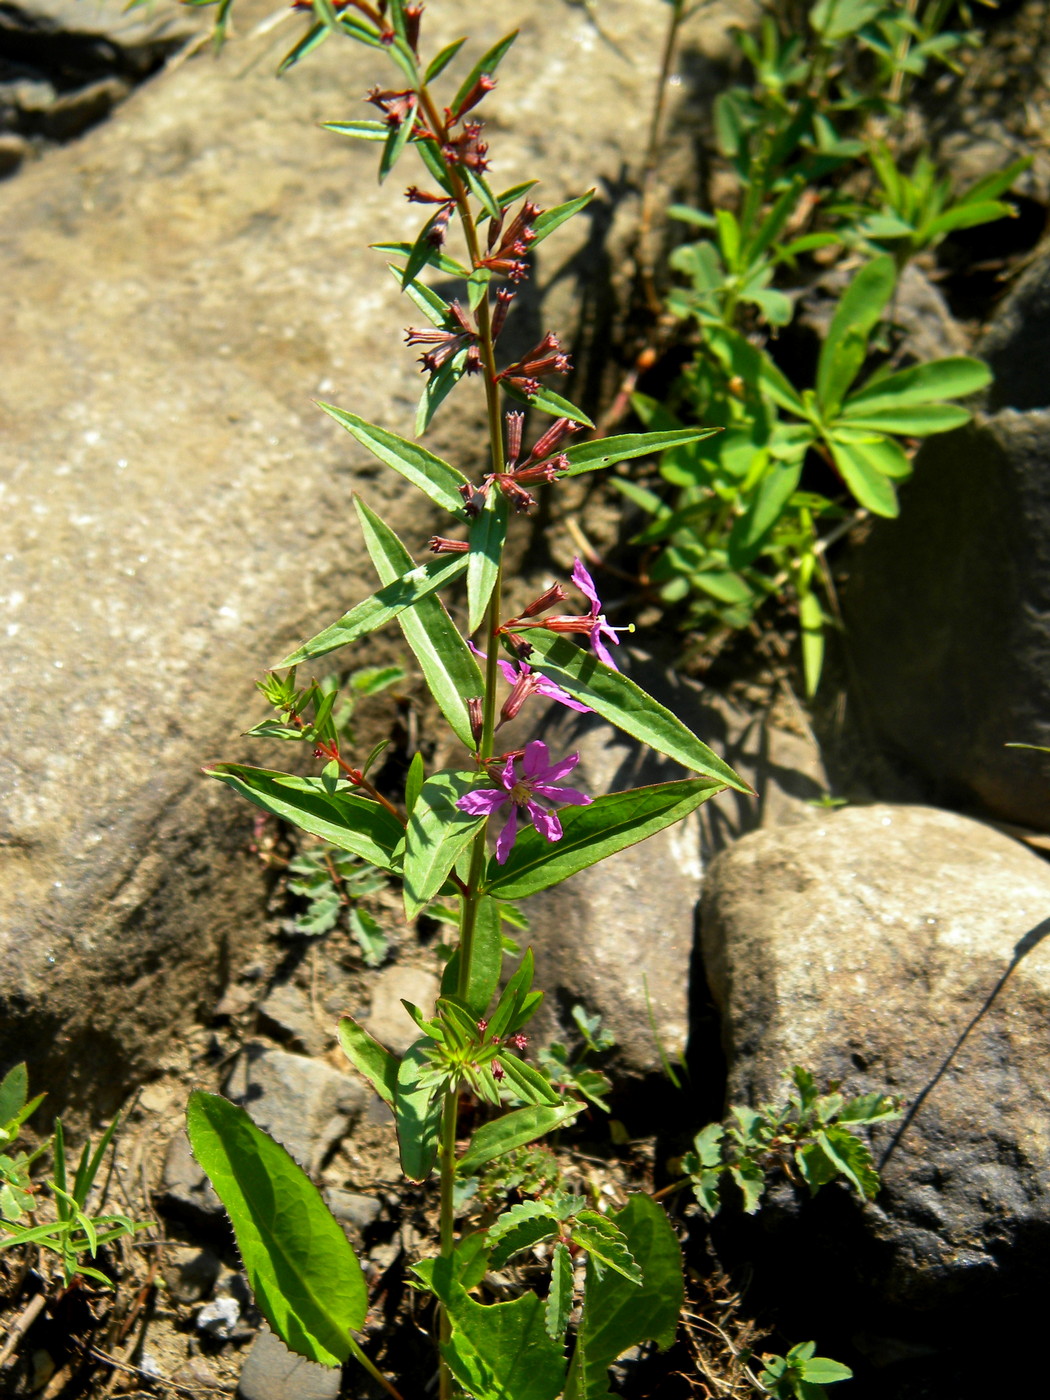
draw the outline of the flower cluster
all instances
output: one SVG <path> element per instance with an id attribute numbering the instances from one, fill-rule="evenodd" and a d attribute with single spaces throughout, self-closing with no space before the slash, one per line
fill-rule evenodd
<path id="1" fill-rule="evenodd" d="M 579 761 L 579 754 L 574 754 L 554 764 L 550 764 L 548 747 L 542 740 L 532 740 L 525 748 L 521 761 L 521 774 L 515 772 L 516 754 L 508 755 L 503 765 L 491 774 L 498 783 L 499 787 L 476 789 L 459 799 L 456 804 L 459 809 L 473 816 L 491 816 L 505 808 L 508 814 L 496 844 L 496 859 L 501 865 L 506 862 L 515 840 L 520 819 L 529 818 L 538 831 L 550 841 L 561 840 L 562 828 L 558 814 L 542 806 L 537 798 L 572 805 L 589 805 L 592 799 L 576 789 L 560 785 L 560 780 L 571 772 Z"/>

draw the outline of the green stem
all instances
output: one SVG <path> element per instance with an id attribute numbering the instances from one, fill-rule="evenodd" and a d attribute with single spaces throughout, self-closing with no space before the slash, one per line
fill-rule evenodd
<path id="1" fill-rule="evenodd" d="M 453 1086 L 444 1096 L 441 1126 L 440 1175 L 440 1255 L 442 1259 L 451 1259 L 454 1249 L 454 1222 L 455 1150 L 458 1110 L 458 1086 Z M 450 1371 L 442 1355 L 439 1368 L 440 1386 L 440 1400 L 450 1400 L 452 1388 Z M 451 1339 L 451 1321 L 443 1305 L 440 1309 L 440 1339 L 443 1347 Z"/>
<path id="2" fill-rule="evenodd" d="M 349 1336 L 349 1343 L 352 1353 L 358 1361 L 379 1384 L 396 1400 L 403 1400 L 401 1394 L 394 1386 L 379 1370 L 358 1344 L 352 1336 Z"/>

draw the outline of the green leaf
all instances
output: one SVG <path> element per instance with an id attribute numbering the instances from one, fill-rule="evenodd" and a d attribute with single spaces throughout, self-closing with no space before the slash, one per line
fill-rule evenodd
<path id="1" fill-rule="evenodd" d="M 0 1128 L 6 1127 L 16 1119 L 25 1105 L 28 1093 L 28 1073 L 26 1063 L 22 1062 L 9 1069 L 0 1083 Z"/>
<path id="2" fill-rule="evenodd" d="M 494 193 L 480 174 L 472 170 L 470 166 L 463 166 L 461 171 L 469 189 L 491 218 L 499 218 L 501 212 L 499 204 Z"/>
<path id="3" fill-rule="evenodd" d="M 530 1105 L 513 1111 L 483 1125 L 474 1132 L 466 1151 L 457 1164 L 457 1172 L 469 1174 L 478 1167 L 519 1147 L 541 1138 L 575 1118 L 585 1107 L 584 1103 L 572 1101 L 558 1106 Z"/>
<path id="4" fill-rule="evenodd" d="M 483 1016 L 499 983 L 503 958 L 503 941 L 500 926 L 499 904 L 487 896 L 480 896 L 477 903 L 472 950 L 469 985 L 462 999 L 476 1017 Z M 442 978 L 442 994 L 457 995 L 460 958 L 460 951 L 457 947 L 445 967 Z"/>
<path id="5" fill-rule="evenodd" d="M 921 227 L 920 235 L 924 242 L 929 243 L 938 240 L 954 230 L 972 227 L 1014 217 L 1016 212 L 1013 206 L 999 201 L 976 201 L 957 204 Z"/>
<path id="6" fill-rule="evenodd" d="M 426 432 L 438 408 L 463 376 L 467 360 L 468 350 L 465 346 L 434 373 L 427 377 L 419 402 L 414 428 L 417 437 Z"/>
<path id="7" fill-rule="evenodd" d="M 424 1037 L 415 1042 L 405 1054 L 399 1067 L 395 1096 L 394 1109 L 402 1170 L 411 1181 L 421 1182 L 428 1177 L 437 1159 L 442 1105 L 442 1095 L 431 1085 L 420 1087 L 418 1080 L 433 1069 L 427 1054 L 430 1038 Z"/>
<path id="8" fill-rule="evenodd" d="M 546 1335 L 544 1302 L 531 1291 L 510 1302 L 487 1305 L 474 1302 L 456 1276 L 455 1260 L 437 1259 L 432 1274 L 434 1291 L 446 1309 L 453 1328 L 450 1342 L 441 1349 L 455 1377 L 474 1400 L 556 1400 L 564 1387 L 565 1365 L 562 1344 Z"/>
<path id="9" fill-rule="evenodd" d="M 592 189 L 583 195 L 540 213 L 532 223 L 535 236 L 530 246 L 534 246 L 551 234 L 557 228 L 589 204 L 595 195 L 596 190 Z"/>
<path id="10" fill-rule="evenodd" d="M 385 145 L 381 155 L 378 174 L 379 183 L 383 183 L 402 155 L 415 125 L 417 103 L 413 101 L 404 119 L 389 128 Z"/>
<path id="11" fill-rule="evenodd" d="M 745 512 L 733 525 L 728 542 L 728 558 L 734 569 L 742 568 L 754 558 L 767 534 L 781 517 L 798 487 L 803 466 L 800 461 L 793 464 L 774 464 L 764 475 Z"/>
<path id="12" fill-rule="evenodd" d="M 285 1150 L 255 1126 L 248 1114 L 223 1098 L 197 1090 L 189 1096 L 186 1125 L 195 1156 L 227 1209 L 255 1302 L 273 1330 L 291 1350 L 329 1367 L 341 1364 L 352 1352 L 350 1332 L 362 1328 L 369 1303 L 363 1272 L 343 1232 L 314 1185 Z"/>
<path id="13" fill-rule="evenodd" d="M 539 1201 L 526 1201 L 506 1212 L 490 1227 L 489 1236 L 494 1245 L 489 1264 L 494 1269 L 500 1269 L 516 1254 L 558 1235 L 559 1221 L 549 1202 Z"/>
<path id="14" fill-rule="evenodd" d="M 206 774 L 223 782 L 263 810 L 385 870 L 392 870 L 392 851 L 402 840 L 404 832 L 397 818 L 376 802 L 348 791 L 326 792 L 322 779 L 296 776 L 275 771 L 225 763 L 204 770 Z"/>
<path id="15" fill-rule="evenodd" d="M 592 1260 L 588 1261 L 584 1309 L 577 1335 L 577 1349 L 572 1362 L 564 1400 L 602 1400 L 608 1389 L 608 1368 L 624 1351 L 651 1339 L 663 1350 L 673 1343 L 684 1296 L 681 1256 L 678 1242 L 662 1208 L 646 1194 L 631 1195 L 625 1208 L 611 1217 L 626 1237 L 628 1247 L 643 1275 L 642 1289 L 611 1269 L 599 1272 Z"/>
<path id="16" fill-rule="evenodd" d="M 765 1188 L 765 1174 L 761 1167 L 752 1160 L 744 1158 L 735 1164 L 730 1165 L 729 1170 L 742 1196 L 745 1213 L 754 1214 L 758 1211 Z"/>
<path id="17" fill-rule="evenodd" d="M 850 1368 L 829 1358 L 819 1357 L 812 1357 L 804 1361 L 803 1374 L 805 1381 L 817 1384 L 831 1384 L 852 1378 L 853 1373 Z"/>
<path id="18" fill-rule="evenodd" d="M 893 257 L 884 255 L 871 260 L 856 273 L 842 296 L 819 356 L 816 387 L 817 398 L 825 417 L 835 416 L 847 391 L 860 369 L 866 356 L 868 339 L 895 289 L 897 274 Z"/>
<path id="19" fill-rule="evenodd" d="M 573 476 L 607 467 L 627 459 L 654 454 L 694 442 L 721 432 L 721 427 L 695 429 L 685 428 L 670 431 L 630 434 L 598 439 L 568 447 L 565 452 L 570 464 L 564 476 Z"/>
<path id="20" fill-rule="evenodd" d="M 745 385 L 757 387 L 776 405 L 800 417 L 806 416 L 802 398 L 768 354 L 751 344 L 744 336 L 720 326 L 711 325 L 705 329 L 706 338 L 730 377 L 739 377 Z"/>
<path id="21" fill-rule="evenodd" d="M 424 762 L 421 753 L 417 751 L 411 761 L 406 778 L 405 800 L 406 816 L 411 819 L 412 812 L 425 778 Z"/>
<path id="22" fill-rule="evenodd" d="M 482 75 L 492 76 L 518 36 L 519 31 L 515 30 L 493 45 L 475 64 L 464 79 L 450 106 L 452 117 L 458 116 L 460 106 L 470 93 Z"/>
<path id="23" fill-rule="evenodd" d="M 356 138 L 374 141 L 386 141 L 390 130 L 385 122 L 365 120 L 340 122 L 336 121 L 321 123 L 323 129 Z"/>
<path id="24" fill-rule="evenodd" d="M 552 1257 L 550 1285 L 544 1313 L 545 1326 L 548 1334 L 553 1340 L 561 1341 L 565 1335 L 573 1302 L 574 1269 L 567 1245 L 560 1241 L 555 1246 Z"/>
<path id="25" fill-rule="evenodd" d="M 868 1146 L 844 1127 L 830 1126 L 816 1138 L 830 1161 L 854 1186 L 863 1198 L 873 1199 L 879 1190 L 880 1181 Z"/>
<path id="26" fill-rule="evenodd" d="M 328 38 L 332 31 L 328 25 L 322 23 L 318 23 L 313 25 L 282 59 L 277 70 L 277 75 L 281 76 L 310 53 L 314 51 Z M 385 139 L 385 124 L 375 123 L 384 126 L 383 136 Z"/>
<path id="27" fill-rule="evenodd" d="M 940 400 L 964 397 L 987 387 L 993 378 L 988 365 L 974 357 L 954 356 L 931 361 L 888 375 L 877 375 L 868 380 L 860 390 L 849 397 L 843 405 L 842 415 L 851 419 L 856 414 L 896 410 Z"/>
<path id="28" fill-rule="evenodd" d="M 848 404 L 837 421 L 852 428 L 867 429 L 882 433 L 895 433 L 913 436 L 925 436 L 950 431 L 967 423 L 972 415 L 967 409 L 954 405 L 939 403 L 875 410 L 850 412 Z"/>
<path id="29" fill-rule="evenodd" d="M 443 47 L 427 66 L 424 76 L 424 84 L 429 84 L 435 80 L 456 55 L 466 41 L 464 37 Z"/>
<path id="30" fill-rule="evenodd" d="M 510 978 L 503 990 L 496 1008 L 489 1020 L 487 1031 L 489 1037 L 504 1037 L 522 1024 L 521 1013 L 531 995 L 531 989 L 534 973 L 534 957 L 530 947 L 525 953 L 519 966 Z"/>
<path id="31" fill-rule="evenodd" d="M 583 411 L 561 396 L 542 386 L 536 393 L 528 395 L 506 380 L 500 382 L 506 394 L 516 401 L 539 409 L 556 417 L 564 417 L 593 429 L 595 425 Z"/>
<path id="32" fill-rule="evenodd" d="M 852 444 L 832 439 L 829 444 L 836 465 L 845 483 L 860 504 L 880 516 L 894 519 L 899 513 L 899 505 L 892 481 L 865 454 L 862 444 Z"/>
<path id="33" fill-rule="evenodd" d="M 553 1088 L 551 1082 L 538 1070 L 509 1051 L 503 1050 L 499 1057 L 506 1079 L 521 1099 L 529 1103 L 557 1106 L 563 1102 L 561 1095 Z"/>
<path id="34" fill-rule="evenodd" d="M 277 665 L 276 669 L 284 669 L 324 655 L 384 626 L 406 608 L 445 586 L 467 569 L 467 555 L 437 556 L 415 567 L 347 612 L 337 621 L 302 645 Z"/>
<path id="35" fill-rule="evenodd" d="M 563 835 L 560 841 L 550 843 L 532 827 L 521 830 L 503 867 L 491 862 L 485 890 L 501 899 L 517 899 L 550 887 L 579 871 L 678 822 L 723 788 L 721 782 L 701 778 L 661 784 L 599 796 L 589 806 L 560 809 Z"/>
<path id="36" fill-rule="evenodd" d="M 474 744 L 466 700 L 484 694 L 484 685 L 477 663 L 439 599 L 431 594 L 398 615 L 399 624 L 418 661 L 430 690 L 452 728 L 466 747 L 473 750 Z M 366 546 L 382 582 L 386 584 L 407 572 L 412 564 L 411 556 L 393 531 L 359 499 L 354 500 L 365 538 Z"/>
<path id="37" fill-rule="evenodd" d="M 898 1099 L 874 1092 L 851 1099 L 839 1114 L 839 1123 L 870 1124 L 898 1119 L 902 1116 Z"/>
<path id="38" fill-rule="evenodd" d="M 427 778 L 420 791 L 407 826 L 403 881 L 404 904 L 407 918 L 413 919 L 441 888 L 461 852 L 486 820 L 485 816 L 473 816 L 458 809 L 454 803 L 478 784 L 478 772 L 442 770 Z"/>
<path id="39" fill-rule="evenodd" d="M 372 1085 L 378 1095 L 393 1108 L 396 1091 L 399 1065 L 397 1057 L 384 1047 L 349 1016 L 345 1016 L 338 1022 L 338 1038 L 344 1053 L 354 1066 Z"/>
<path id="40" fill-rule="evenodd" d="M 371 424 L 356 415 L 322 402 L 318 405 L 380 460 L 403 476 L 437 504 L 461 519 L 465 518 L 463 498 L 458 488 L 467 483 L 467 478 L 456 469 L 419 445 Z"/>
<path id="41" fill-rule="evenodd" d="M 640 1286 L 643 1282 L 642 1272 L 629 1250 L 625 1236 L 609 1217 L 590 1210 L 579 1211 L 571 1227 L 571 1238 L 591 1256 L 607 1267 L 620 1274 L 630 1282 Z"/>
<path id="42" fill-rule="evenodd" d="M 498 573 L 508 526 L 508 507 L 506 499 L 501 491 L 493 489 L 488 494 L 483 507 L 471 524 L 469 535 L 469 553 L 467 557 L 468 633 L 473 634 L 482 626 Z"/>
<path id="43" fill-rule="evenodd" d="M 596 657 L 555 634 L 545 634 L 539 629 L 530 629 L 528 639 L 533 648 L 528 664 L 615 725 L 686 768 L 745 793 L 752 790 L 729 766 L 705 745 L 674 715 L 625 676 L 599 662 Z"/>

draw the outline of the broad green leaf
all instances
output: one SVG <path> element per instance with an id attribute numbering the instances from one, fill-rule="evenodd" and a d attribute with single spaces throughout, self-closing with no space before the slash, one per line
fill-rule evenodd
<path id="1" fill-rule="evenodd" d="M 836 465 L 845 483 L 860 504 L 878 515 L 894 519 L 899 513 L 899 505 L 893 483 L 882 471 L 875 467 L 864 453 L 862 445 L 839 442 L 833 439 L 829 444 Z"/>
<path id="2" fill-rule="evenodd" d="M 539 629 L 530 629 L 528 639 L 532 647 L 529 664 L 615 725 L 686 768 L 743 792 L 750 793 L 751 789 L 729 766 L 705 745 L 674 715 L 625 676 L 599 662 L 596 657 L 555 634 L 548 634 Z"/>
<path id="3" fill-rule="evenodd" d="M 561 841 L 549 842 L 532 827 L 521 830 L 503 867 L 491 861 L 485 891 L 502 899 L 517 899 L 559 883 L 573 874 L 680 821 L 708 799 L 724 789 L 720 781 L 697 779 L 660 784 L 600 796 L 586 807 L 563 808 L 559 812 L 563 830 Z"/>
<path id="4" fill-rule="evenodd" d="M 952 430 L 967 423 L 972 415 L 967 409 L 954 405 L 942 403 L 925 403 L 909 407 L 889 408 L 851 412 L 845 409 L 837 422 L 855 428 L 868 429 L 881 433 L 894 433 L 912 436 L 926 436 Z"/>
<path id="5" fill-rule="evenodd" d="M 402 1170 L 410 1180 L 420 1182 L 428 1177 L 437 1159 L 442 1105 L 442 1095 L 433 1087 L 419 1087 L 419 1078 L 432 1068 L 426 1052 L 431 1040 L 425 1037 L 414 1043 L 404 1055 L 399 1068 L 394 1104 L 394 1110 Z"/>
<path id="6" fill-rule="evenodd" d="M 427 778 L 420 791 L 407 826 L 403 879 L 404 904 L 407 918 L 413 919 L 441 888 L 460 853 L 487 819 L 482 816 L 473 816 L 456 808 L 456 801 L 478 785 L 478 772 L 442 770 Z"/>
<path id="7" fill-rule="evenodd" d="M 508 526 L 508 507 L 506 499 L 501 491 L 492 488 L 489 492 L 483 507 L 471 524 L 469 535 L 469 553 L 467 557 L 468 633 L 473 634 L 482 626 L 498 573 Z"/>
<path id="8" fill-rule="evenodd" d="M 903 408 L 967 396 L 988 386 L 992 378 L 991 370 L 983 361 L 967 356 L 954 356 L 931 361 L 888 375 L 876 375 L 844 402 L 842 412 L 844 417 Z"/>
<path id="9" fill-rule="evenodd" d="M 457 115 L 460 107 L 482 75 L 492 76 L 518 36 L 519 31 L 515 30 L 493 45 L 474 65 L 464 79 L 456 93 L 450 106 L 450 110 L 453 116 Z"/>
<path id="10" fill-rule="evenodd" d="M 500 926 L 499 904 L 489 896 L 480 896 L 477 902 L 472 947 L 469 984 L 462 999 L 476 1017 L 483 1016 L 499 983 L 503 958 L 503 941 Z M 460 952 L 458 947 L 447 963 L 442 976 L 442 991 L 444 995 L 457 995 L 460 960 Z"/>
<path id="11" fill-rule="evenodd" d="M 28 1071 L 24 1061 L 9 1069 L 0 1083 L 0 1128 L 3 1128 L 17 1118 L 26 1101 L 28 1093 Z"/>
<path id="12" fill-rule="evenodd" d="M 452 728 L 466 747 L 473 750 L 474 744 L 466 700 L 484 694 L 484 684 L 476 661 L 439 599 L 431 594 L 398 615 L 399 624 L 418 661 L 430 690 Z M 387 584 L 410 570 L 412 563 L 411 556 L 393 531 L 359 499 L 354 500 L 364 535 L 366 546 L 382 582 Z"/>
<path id="13" fill-rule="evenodd" d="M 466 1151 L 457 1164 L 457 1172 L 468 1174 L 490 1161 L 546 1135 L 575 1118 L 585 1107 L 584 1103 L 572 1101 L 559 1106 L 531 1105 L 512 1111 L 478 1128 L 473 1135 Z"/>
<path id="14" fill-rule="evenodd" d="M 455 468 L 417 444 L 366 422 L 356 415 L 322 402 L 318 405 L 378 458 L 420 489 L 433 501 L 459 518 L 465 518 L 464 503 L 458 487 L 467 483 L 467 478 Z"/>
<path id="15" fill-rule="evenodd" d="M 839 1123 L 869 1124 L 894 1120 L 902 1117 L 898 1099 L 874 1092 L 851 1099 L 844 1107 L 839 1116 Z"/>
<path id="16" fill-rule="evenodd" d="M 673 1343 L 684 1296 L 681 1256 L 678 1242 L 662 1208 L 646 1194 L 631 1195 L 625 1208 L 610 1218 L 626 1236 L 628 1247 L 643 1275 L 642 1289 L 611 1269 L 599 1273 L 592 1261 L 588 1262 L 583 1315 L 578 1329 L 577 1350 L 572 1362 L 564 1400 L 603 1400 L 608 1391 L 608 1368 L 625 1350 L 651 1339 L 663 1350 Z"/>
<path id="17" fill-rule="evenodd" d="M 811 1357 L 804 1362 L 803 1372 L 805 1381 L 811 1383 L 821 1385 L 835 1383 L 852 1378 L 853 1373 L 850 1368 L 829 1358 L 819 1357 Z"/>
<path id="18" fill-rule="evenodd" d="M 315 659 L 382 627 L 406 608 L 412 606 L 421 599 L 445 586 L 467 569 L 468 557 L 464 555 L 438 556 L 415 567 L 359 604 L 330 626 L 302 645 L 277 665 L 276 669 L 282 669 Z"/>
<path id="19" fill-rule="evenodd" d="M 954 230 L 972 227 L 1016 216 L 1014 206 L 998 201 L 978 201 L 957 204 L 921 227 L 920 235 L 926 243 L 937 240 Z"/>
<path id="20" fill-rule="evenodd" d="M 384 122 L 367 120 L 338 122 L 336 121 L 321 123 L 323 129 L 360 139 L 375 141 L 385 141 L 389 133 L 389 126 Z"/>
<path id="21" fill-rule="evenodd" d="M 862 1197 L 873 1199 L 879 1190 L 880 1180 L 874 1166 L 871 1152 L 867 1145 L 844 1127 L 832 1126 L 818 1134 L 817 1140 L 826 1155 L 841 1174 L 851 1182 Z"/>
<path id="22" fill-rule="evenodd" d="M 434 1291 L 446 1309 L 452 1325 L 452 1339 L 442 1350 L 453 1374 L 474 1400 L 554 1400 L 561 1394 L 565 1379 L 565 1364 L 562 1342 L 548 1337 L 544 1319 L 544 1302 L 531 1291 L 509 1302 L 486 1305 L 474 1302 L 456 1276 L 455 1260 L 436 1260 L 432 1273 Z"/>
<path id="23" fill-rule="evenodd" d="M 738 1163 L 730 1166 L 729 1171 L 743 1198 L 743 1207 L 746 1214 L 755 1214 L 759 1208 L 765 1189 L 765 1174 L 761 1166 L 748 1159 L 742 1159 Z"/>
<path id="24" fill-rule="evenodd" d="M 275 771 L 227 763 L 205 769 L 206 774 L 223 782 L 263 810 L 385 870 L 392 870 L 392 851 L 402 840 L 404 832 L 397 818 L 375 801 L 344 790 L 328 793 L 321 778 L 300 777 Z"/>
<path id="25" fill-rule="evenodd" d="M 641 1285 L 643 1281 L 642 1272 L 630 1251 L 624 1234 L 609 1217 L 590 1210 L 584 1210 L 577 1213 L 571 1227 L 571 1238 L 601 1264 L 615 1271 L 634 1284 Z"/>
<path id="26" fill-rule="evenodd" d="M 819 356 L 816 386 L 817 399 L 826 418 L 834 416 L 864 361 L 869 337 L 893 293 L 897 276 L 893 257 L 884 254 L 864 265 L 854 276 L 841 298 Z"/>
<path id="27" fill-rule="evenodd" d="M 573 476 L 607 467 L 624 460 L 658 453 L 697 441 L 723 431 L 717 427 L 695 429 L 685 428 L 670 431 L 630 434 L 598 439 L 568 447 L 565 452 L 570 464 L 564 476 Z"/>
<path id="28" fill-rule="evenodd" d="M 544 1312 L 545 1326 L 548 1334 L 552 1339 L 560 1341 L 565 1335 L 573 1302 L 574 1271 L 571 1257 L 567 1246 L 560 1240 L 555 1246 L 552 1257 L 550 1286 Z"/>
<path id="29" fill-rule="evenodd" d="M 397 1084 L 399 1060 L 349 1016 L 345 1016 L 338 1022 L 338 1038 L 344 1053 L 358 1071 L 370 1082 L 377 1093 L 387 1104 L 393 1108 Z"/>
<path id="30" fill-rule="evenodd" d="M 226 1208 L 237 1238 L 241 1259 L 257 1305 L 274 1331 L 291 1350 L 329 1367 L 341 1364 L 352 1352 L 351 1332 L 363 1326 L 369 1301 L 363 1272 L 343 1232 L 314 1185 L 286 1151 L 258 1128 L 247 1113 L 222 1098 L 197 1090 L 191 1093 L 187 1109 L 187 1129 L 194 1153 Z"/>
<path id="31" fill-rule="evenodd" d="M 592 189 L 583 195 L 540 213 L 532 223 L 535 237 L 531 246 L 534 246 L 551 234 L 557 228 L 589 204 L 594 196 L 596 190 Z"/>

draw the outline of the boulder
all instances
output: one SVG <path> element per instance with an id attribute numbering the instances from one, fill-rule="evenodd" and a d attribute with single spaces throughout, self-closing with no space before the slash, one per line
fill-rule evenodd
<path id="1" fill-rule="evenodd" d="M 308 401 L 326 398 L 409 434 L 420 383 L 414 358 L 399 345 L 409 313 L 368 242 L 411 233 L 419 221 L 391 183 L 377 187 L 374 147 L 320 131 L 320 120 L 366 115 L 357 99 L 388 72 L 374 52 L 335 41 L 275 82 L 273 67 L 298 30 L 294 18 L 282 42 L 251 27 L 272 14 L 268 0 L 250 0 L 237 12 L 240 35 L 218 58 L 203 50 L 139 87 L 110 119 L 0 188 L 0 337 L 7 353 L 2 398 L 0 658 L 18 715 L 0 751 L 0 1062 L 27 1055 L 52 1112 L 72 1102 L 111 1111 L 186 1017 L 208 1011 L 244 955 L 263 910 L 264 874 L 248 853 L 251 812 L 198 774 L 204 761 L 241 756 L 230 737 L 262 713 L 252 687 L 259 672 L 375 586 L 346 518 L 355 486 L 419 549 L 434 523 L 393 477 Z M 584 9 L 565 9 L 554 26 L 545 0 L 515 6 L 519 53 L 490 100 L 496 181 L 506 185 L 540 172 L 547 204 L 608 180 L 641 157 L 665 7 L 657 0 L 606 5 L 602 17 L 623 51 L 608 51 Z M 630 226 L 634 204 L 600 197 L 591 218 L 579 220 L 538 249 L 538 275 L 507 328 L 508 350 L 525 349 L 551 324 L 570 331 L 572 311 L 606 279 L 605 233 Z M 430 447 L 473 469 L 482 455 L 478 387 L 470 385 L 431 435 Z M 441 44 L 470 29 L 473 53 L 496 40 L 511 20 L 459 0 L 427 14 L 428 42 Z"/>
<path id="2" fill-rule="evenodd" d="M 1046 1244 L 1050 1227 L 1050 873 L 1043 859 L 987 825 L 947 812 L 920 807 L 873 805 L 824 814 L 816 824 L 751 833 L 715 861 L 705 878 L 701 942 L 708 980 L 722 1015 L 730 1104 L 781 1100 L 784 1073 L 797 1063 L 852 1093 L 879 1091 L 903 1097 L 905 1118 L 874 1130 L 874 1149 L 884 1184 L 874 1204 L 861 1208 L 842 1186 L 827 1187 L 809 1206 L 787 1190 L 761 1222 L 772 1232 L 773 1258 L 805 1263 L 816 1284 L 855 1318 L 874 1300 L 905 1317 L 925 1314 L 947 1326 L 982 1309 L 1014 1306 L 1020 1296 L 1039 1296 L 1050 1281 Z M 801 1210 L 806 1230 L 789 1235 Z"/>

